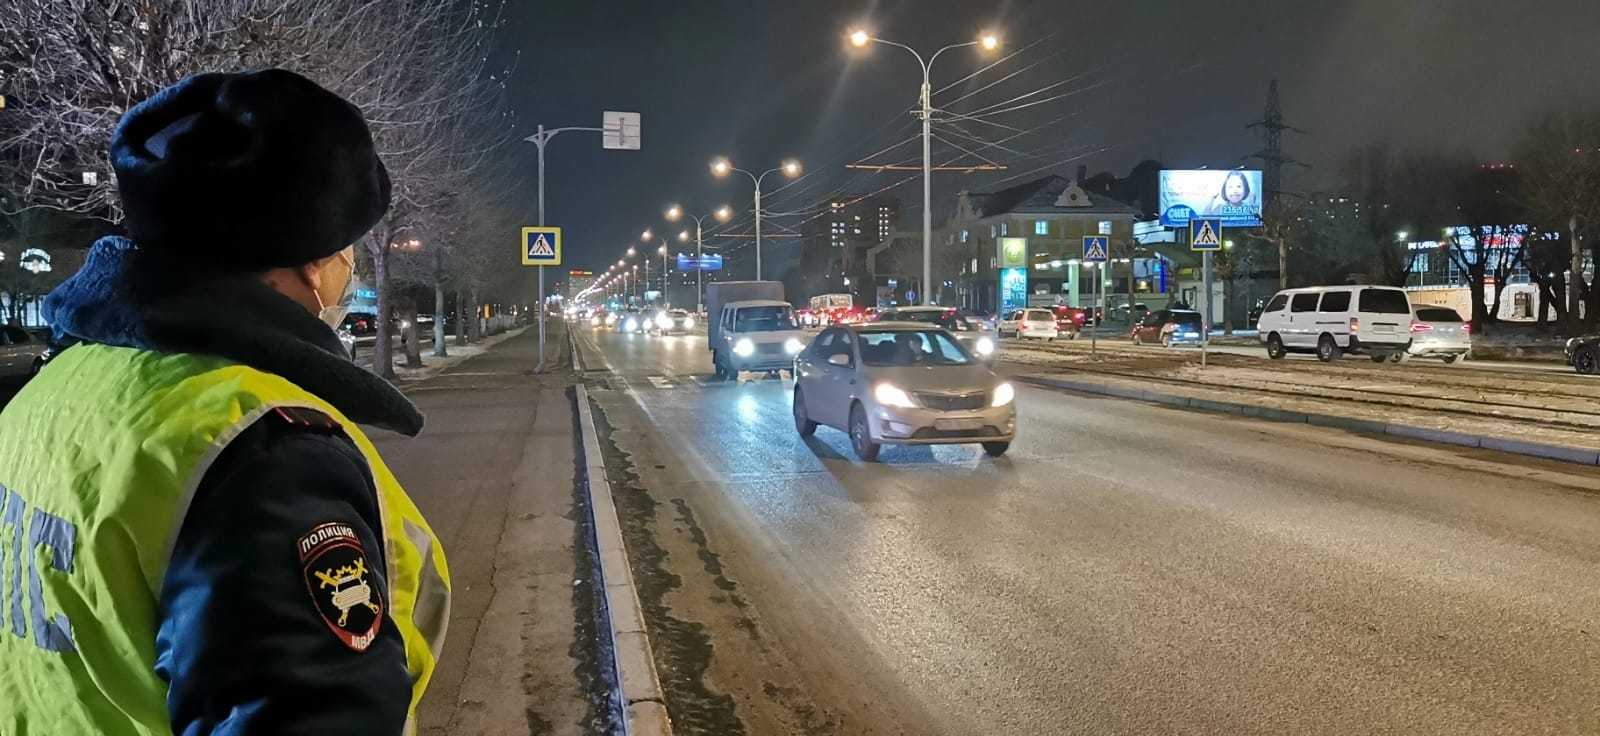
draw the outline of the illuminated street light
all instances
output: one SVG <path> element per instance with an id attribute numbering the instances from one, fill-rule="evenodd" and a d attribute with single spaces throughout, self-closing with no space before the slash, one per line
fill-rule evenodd
<path id="1" fill-rule="evenodd" d="M 696 313 L 700 310 L 703 304 L 702 292 L 703 288 L 703 270 L 701 266 L 703 254 L 703 222 L 708 217 L 712 217 L 721 222 L 727 222 L 732 217 L 732 209 L 726 205 L 722 205 L 710 214 L 701 216 L 687 215 L 695 223 L 696 261 Z M 674 204 L 665 211 L 665 216 L 668 221 L 675 222 L 686 216 L 685 212 L 680 205 Z M 680 241 L 687 241 L 687 231 L 681 231 L 679 237 Z"/>
<path id="2" fill-rule="evenodd" d="M 778 168 L 770 169 L 758 174 L 733 166 L 727 157 L 719 157 L 713 161 L 711 169 L 716 176 L 723 177 L 732 172 L 742 173 L 751 179 L 754 185 L 754 225 L 756 260 L 756 280 L 761 280 L 761 247 L 762 243 L 761 236 L 761 185 L 766 175 L 780 172 L 791 178 L 799 175 L 802 169 L 800 162 L 792 158 L 783 160 Z"/>
<path id="3" fill-rule="evenodd" d="M 932 172 L 931 153 L 931 67 L 941 53 L 953 49 L 977 45 L 988 52 L 999 48 L 1000 40 L 995 33 L 985 33 L 977 40 L 946 46 L 933 53 L 925 62 L 922 55 L 910 46 L 872 36 L 862 28 L 852 32 L 849 37 L 851 44 L 857 47 L 863 47 L 870 42 L 896 47 L 911 53 L 916 59 L 924 74 L 920 93 L 918 117 L 922 120 L 923 176 L 923 244 L 922 303 L 927 304 L 932 296 L 931 282 L 932 220 L 931 181 Z"/>

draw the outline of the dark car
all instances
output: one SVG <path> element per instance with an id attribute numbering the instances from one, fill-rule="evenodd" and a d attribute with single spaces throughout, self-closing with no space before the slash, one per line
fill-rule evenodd
<path id="1" fill-rule="evenodd" d="M 1567 341 L 1565 347 L 1566 362 L 1580 374 L 1589 375 L 1600 373 L 1600 333 L 1572 338 Z"/>
<path id="2" fill-rule="evenodd" d="M 1134 344 L 1159 343 L 1169 347 L 1176 344 L 1197 344 L 1201 341 L 1202 321 L 1200 313 L 1194 311 L 1166 309 L 1150 313 L 1131 330 L 1130 337 Z"/>

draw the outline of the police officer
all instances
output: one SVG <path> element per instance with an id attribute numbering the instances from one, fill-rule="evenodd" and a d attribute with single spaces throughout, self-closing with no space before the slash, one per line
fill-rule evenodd
<path id="1" fill-rule="evenodd" d="M 82 269 L 48 296 L 44 308 L 59 341 L 70 342 L 0 414 L 0 734 L 402 733 L 409 730 L 441 646 L 449 605 L 448 574 L 439 542 L 357 424 L 417 434 L 423 419 L 405 396 L 349 360 L 334 332 L 352 272 L 351 247 L 388 209 L 391 188 L 360 110 L 301 76 L 272 69 L 250 74 L 199 74 L 162 91 L 125 113 L 110 144 L 128 235 L 95 242 Z"/>

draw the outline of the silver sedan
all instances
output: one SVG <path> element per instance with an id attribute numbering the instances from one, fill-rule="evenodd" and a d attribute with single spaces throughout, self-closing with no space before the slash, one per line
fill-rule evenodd
<path id="1" fill-rule="evenodd" d="M 882 444 L 981 444 L 987 454 L 995 458 L 1006 453 L 1017 431 L 1013 389 L 959 343 L 948 331 L 925 324 L 879 322 L 832 327 L 822 332 L 796 359 L 793 412 L 796 429 L 803 436 L 811 436 L 820 424 L 848 432 L 854 452 L 864 461 L 875 461 Z"/>

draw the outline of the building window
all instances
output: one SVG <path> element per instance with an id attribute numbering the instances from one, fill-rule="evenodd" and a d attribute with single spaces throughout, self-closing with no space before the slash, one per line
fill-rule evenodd
<path id="1" fill-rule="evenodd" d="M 967 243 L 969 236 L 969 232 L 966 230 L 962 230 L 960 233 L 960 243 Z"/>
<path id="2" fill-rule="evenodd" d="M 1112 235 L 1112 221 L 1098 221 L 1098 234 L 1103 235 Z"/>
<path id="3" fill-rule="evenodd" d="M 1034 235 L 1048 235 L 1049 233 L 1048 222 L 1044 220 L 1037 220 L 1034 224 Z"/>
<path id="4" fill-rule="evenodd" d="M 998 231 L 997 226 L 991 225 L 991 238 L 997 237 Z"/>
<path id="5" fill-rule="evenodd" d="M 1001 222 L 999 226 L 999 235 L 1004 236 L 1008 235 L 1008 223 Z"/>

